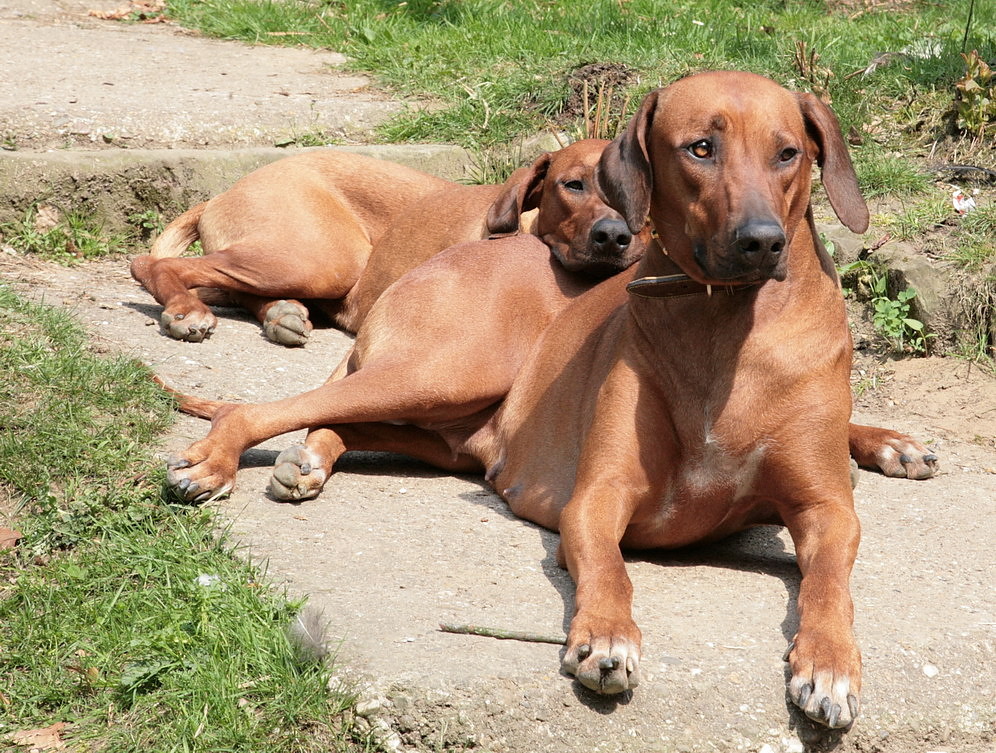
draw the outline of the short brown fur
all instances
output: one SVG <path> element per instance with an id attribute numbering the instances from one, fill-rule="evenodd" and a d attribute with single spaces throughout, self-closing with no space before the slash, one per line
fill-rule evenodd
<path id="1" fill-rule="evenodd" d="M 756 524 L 785 524 L 793 538 L 802 575 L 798 602 L 799 628 L 788 654 L 791 697 L 809 716 L 831 727 L 848 727 L 859 711 L 861 659 L 853 633 L 849 578 L 859 539 L 849 474 L 848 443 L 866 464 L 887 457 L 917 478 L 932 474 L 936 459 L 925 447 L 886 430 L 850 425 L 850 338 L 837 277 L 815 235 L 809 202 L 811 164 L 823 164 L 823 181 L 843 222 L 860 231 L 868 220 L 835 119 L 826 106 L 751 74 L 720 72 L 693 76 L 649 95 L 623 135 L 604 152 L 596 175 L 606 197 L 636 228 L 648 213 L 661 238 L 636 267 L 594 286 L 564 269 L 535 237 L 523 236 L 451 248 L 400 279 L 374 305 L 352 351 L 325 387 L 273 404 L 236 406 L 184 397 L 186 409 L 213 418 L 210 435 L 170 461 L 169 484 L 190 500 L 230 490 L 241 451 L 261 440 L 297 428 L 314 427 L 306 445 L 279 457 L 273 489 L 281 499 L 316 494 L 338 454 L 345 449 L 399 450 L 452 470 L 481 470 L 517 515 L 561 532 L 561 557 L 578 586 L 563 667 L 590 689 L 618 693 L 639 683 L 641 633 L 631 617 L 632 591 L 620 548 L 665 548 L 712 540 Z M 698 295 L 647 297 L 626 294 L 633 277 L 656 278 L 681 271 L 706 286 Z"/>

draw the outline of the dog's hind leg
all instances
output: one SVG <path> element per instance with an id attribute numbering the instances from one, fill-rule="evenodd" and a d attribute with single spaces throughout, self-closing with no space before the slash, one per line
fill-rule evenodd
<path id="1" fill-rule="evenodd" d="M 149 255 L 135 257 L 131 265 L 131 274 L 164 308 L 160 320 L 163 331 L 172 338 L 192 342 L 199 342 L 210 336 L 217 326 L 217 318 L 191 289 L 198 287 L 210 288 L 216 286 L 191 284 L 181 273 L 186 267 L 198 264 L 199 259 L 185 258 L 180 259 L 172 258 L 157 259 Z"/>
<path id="2" fill-rule="evenodd" d="M 199 257 L 157 258 L 147 255 L 136 257 L 131 266 L 132 276 L 145 287 L 164 308 L 160 321 L 166 334 L 176 339 L 199 342 L 212 334 L 217 324 L 217 318 L 193 291 L 202 288 L 225 291 L 251 311 L 263 323 L 267 336 L 277 342 L 293 345 L 302 344 L 310 327 L 306 308 L 293 298 L 334 300 L 343 297 L 356 282 L 364 259 L 362 243 L 355 242 L 319 270 L 305 262 L 265 252 L 250 241 L 245 242 Z M 361 246 L 354 254 L 353 246 Z"/>
<path id="3" fill-rule="evenodd" d="M 245 450 L 266 439 L 299 429 L 328 426 L 337 427 L 341 424 L 367 423 L 449 425 L 454 421 L 466 423 L 499 401 L 507 387 L 501 383 L 497 391 L 483 388 L 478 383 L 470 396 L 443 390 L 433 370 L 420 379 L 413 375 L 410 363 L 385 359 L 314 390 L 276 402 L 259 404 L 227 404 L 213 412 L 211 432 L 207 436 L 168 461 L 168 483 L 183 498 L 194 501 L 222 495 L 233 488 L 240 455 Z"/>

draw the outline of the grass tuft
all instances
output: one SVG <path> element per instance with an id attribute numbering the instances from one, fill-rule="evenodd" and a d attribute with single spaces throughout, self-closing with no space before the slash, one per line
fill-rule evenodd
<path id="1" fill-rule="evenodd" d="M 151 458 L 148 445 L 171 423 L 171 401 L 152 383 L 144 366 L 128 358 L 102 358 L 89 351 L 83 331 L 65 313 L 27 302 L 0 285 L 0 482 L 7 518 L 25 534 L 15 550 L 0 551 L 0 704 L 4 708 L 0 739 L 13 732 L 68 722 L 63 734 L 79 749 L 180 751 L 189 750 L 296 751 L 353 750 L 341 712 L 353 702 L 349 695 L 328 693 L 329 667 L 303 656 L 288 639 L 287 628 L 301 606 L 268 589 L 262 572 L 236 557 L 210 510 L 171 504 L 164 498 L 161 465 Z"/>
<path id="2" fill-rule="evenodd" d="M 110 233 L 92 215 L 76 212 L 64 213 L 52 205 L 33 205 L 20 220 L 0 224 L 0 244 L 18 252 L 34 254 L 45 260 L 68 264 L 72 264 L 105 256 L 127 252 L 131 239 L 127 235 Z M 150 213 L 135 216 L 136 235 L 140 235 L 153 220 Z"/>

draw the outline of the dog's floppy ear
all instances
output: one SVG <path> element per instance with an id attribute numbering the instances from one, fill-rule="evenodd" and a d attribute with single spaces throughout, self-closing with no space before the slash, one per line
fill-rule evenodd
<path id="1" fill-rule="evenodd" d="M 551 153 L 543 153 L 527 168 L 520 168 L 514 172 L 505 183 L 502 192 L 489 209 L 486 220 L 488 233 L 493 234 L 507 234 L 516 232 L 519 227 L 520 215 L 539 206 L 543 185 L 551 160 Z"/>
<path id="2" fill-rule="evenodd" d="M 852 232 L 861 233 L 868 229 L 869 213 L 864 199 L 860 192 L 856 175 L 837 118 L 828 106 L 812 94 L 800 92 L 797 97 L 809 133 L 819 148 L 817 162 L 821 168 L 823 184 L 836 215 Z"/>
<path id="3" fill-rule="evenodd" d="M 647 139 L 657 107 L 660 90 L 654 90 L 645 97 L 639 109 L 629 122 L 625 131 L 608 145 L 601 156 L 596 174 L 596 182 L 607 203 L 623 215 L 631 232 L 638 233 L 644 228 L 649 211 L 653 180 L 647 144 Z"/>

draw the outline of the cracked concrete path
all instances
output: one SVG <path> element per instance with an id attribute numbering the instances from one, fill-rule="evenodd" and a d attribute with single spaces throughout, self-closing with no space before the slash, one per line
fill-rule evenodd
<path id="1" fill-rule="evenodd" d="M 252 46 L 239 42 L 204 38 L 173 24 L 138 24 L 101 20 L 87 14 L 92 9 L 107 11 L 119 7 L 126 0 L 0 0 L 0 142 L 5 148 L 38 149 L 130 147 L 205 147 L 273 145 L 318 132 L 339 140 L 369 141 L 372 129 L 401 106 L 369 86 L 369 79 L 336 70 L 346 59 L 333 51 L 277 46 Z"/>

